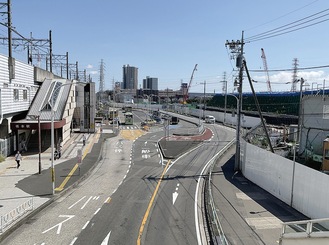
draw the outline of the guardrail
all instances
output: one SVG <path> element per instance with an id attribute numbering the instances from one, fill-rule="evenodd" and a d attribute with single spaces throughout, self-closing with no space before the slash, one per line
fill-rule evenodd
<path id="1" fill-rule="evenodd" d="M 308 242 L 314 244 L 321 244 L 314 241 L 317 239 L 324 238 L 328 239 L 329 235 L 329 218 L 322 218 L 324 219 L 304 220 L 300 221 L 286 222 L 282 224 L 282 229 L 280 239 L 280 244 L 285 244 L 285 242 L 289 240 L 291 241 L 296 240 L 301 241 L 305 241 L 302 239 L 307 239 Z"/>
<path id="2" fill-rule="evenodd" d="M 0 216 L 0 233 L 2 233 L 13 224 L 17 220 L 25 214 L 30 211 L 33 210 L 34 206 L 34 203 L 33 198 L 30 198 L 30 199 L 20 205 L 6 214 Z"/>
<path id="3" fill-rule="evenodd" d="M 234 145 L 235 141 L 235 139 L 230 142 L 218 153 L 216 157 L 213 161 L 209 168 L 208 187 L 208 193 L 209 199 L 207 203 L 209 206 L 209 212 L 207 212 L 208 216 L 208 220 L 210 220 L 209 231 L 210 232 L 212 233 L 211 236 L 213 239 L 212 244 L 216 244 L 227 245 L 229 244 L 226 238 L 224 233 L 217 213 L 217 209 L 214 202 L 212 191 L 212 174 L 214 167 L 214 166 L 219 158 Z M 219 238 L 219 241 L 216 239 Z"/>

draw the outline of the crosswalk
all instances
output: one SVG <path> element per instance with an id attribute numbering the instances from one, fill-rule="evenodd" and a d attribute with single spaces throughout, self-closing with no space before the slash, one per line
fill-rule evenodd
<path id="1" fill-rule="evenodd" d="M 139 129 L 139 127 L 135 125 L 121 125 L 119 126 L 120 130 L 135 130 Z"/>

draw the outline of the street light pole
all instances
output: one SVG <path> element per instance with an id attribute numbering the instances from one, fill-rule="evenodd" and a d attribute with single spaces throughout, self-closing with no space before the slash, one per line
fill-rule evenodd
<path id="1" fill-rule="evenodd" d="M 224 99 L 224 115 L 223 122 L 224 126 L 226 123 L 226 119 L 227 105 L 227 87 L 226 72 L 224 72 L 223 79 L 223 81 L 219 81 L 223 83 L 224 83 L 223 92 L 225 93 L 224 96 L 225 96 Z"/>
<path id="2" fill-rule="evenodd" d="M 81 83 L 75 82 L 77 83 L 69 82 L 71 83 L 66 83 L 62 84 L 55 89 L 53 91 L 51 95 L 51 170 L 52 188 L 52 195 L 56 194 L 55 193 L 55 177 L 54 158 L 54 94 L 64 86 L 76 84 L 84 84 L 86 83 Z M 52 83 L 56 82 L 56 80 L 52 82 Z"/>
<path id="3" fill-rule="evenodd" d="M 54 160 L 54 106 L 53 95 L 52 97 L 51 114 L 51 171 L 52 189 L 52 195 L 56 194 L 55 193 L 55 177 Z M 61 88 L 61 87 L 62 86 L 58 87 Z"/>
<path id="4" fill-rule="evenodd" d="M 302 127 L 301 128 L 302 123 L 301 125 L 302 115 L 302 105 L 303 89 L 304 80 L 302 77 L 300 80 L 300 90 L 299 107 L 298 124 L 298 136 L 297 141 L 299 144 L 300 146 L 301 134 L 301 129 Z"/>

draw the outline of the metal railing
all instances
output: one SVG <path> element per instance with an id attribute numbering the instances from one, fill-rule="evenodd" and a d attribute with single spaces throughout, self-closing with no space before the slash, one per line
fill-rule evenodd
<path id="1" fill-rule="evenodd" d="M 16 221 L 28 212 L 33 210 L 34 208 L 34 203 L 33 198 L 30 198 L 30 199 L 20 205 L 6 214 L 0 216 L 0 233 L 2 233 L 8 228 L 16 222 L 14 221 Z"/>
<path id="2" fill-rule="evenodd" d="M 209 170 L 208 185 L 208 190 L 209 202 L 207 203 L 209 206 L 208 218 L 211 222 L 212 223 L 208 226 L 210 227 L 210 231 L 208 232 L 212 232 L 211 238 L 212 237 L 219 237 L 219 241 L 218 241 L 212 241 L 212 245 L 217 243 L 214 242 L 220 242 L 218 244 L 222 244 L 224 245 L 229 244 L 226 238 L 220 222 L 220 220 L 217 213 L 217 209 L 213 198 L 212 189 L 212 173 L 215 165 L 218 159 L 234 145 L 235 141 L 235 139 L 234 139 L 225 146 L 217 155 L 210 166 Z"/>
<path id="3" fill-rule="evenodd" d="M 282 224 L 282 229 L 280 239 L 281 240 L 285 238 L 293 239 L 294 238 L 310 238 L 329 237 L 329 218 L 322 218 L 324 219 L 304 220 L 300 221 L 286 222 Z"/>

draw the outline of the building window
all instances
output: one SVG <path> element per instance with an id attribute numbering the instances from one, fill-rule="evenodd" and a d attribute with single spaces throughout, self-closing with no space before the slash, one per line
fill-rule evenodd
<path id="1" fill-rule="evenodd" d="M 19 99 L 19 90 L 18 89 L 14 89 L 14 101 L 18 101 Z"/>
<path id="2" fill-rule="evenodd" d="M 23 100 L 26 101 L 27 101 L 27 90 L 23 90 Z"/>

